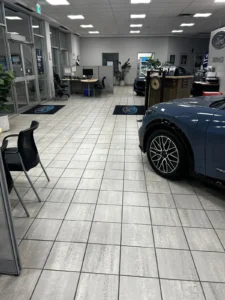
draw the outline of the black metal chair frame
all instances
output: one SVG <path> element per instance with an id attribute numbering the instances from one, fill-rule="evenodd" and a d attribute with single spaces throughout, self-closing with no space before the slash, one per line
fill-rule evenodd
<path id="1" fill-rule="evenodd" d="M 8 193 L 10 194 L 12 190 L 13 189 L 14 189 L 17 196 L 19 200 L 19 201 L 23 208 L 25 212 L 28 217 L 30 216 L 28 211 L 16 187 L 15 186 L 14 181 L 8 168 L 8 166 L 5 159 L 5 149 L 7 148 L 8 142 L 8 141 L 4 140 L 1 149 L 3 162 L 5 174 L 6 176 L 6 180 L 8 188 Z"/>
<path id="2" fill-rule="evenodd" d="M 10 148 L 6 149 L 7 154 L 17 154 L 21 165 L 24 172 L 35 194 L 39 202 L 41 202 L 41 200 L 30 178 L 27 172 L 21 155 L 19 151 L 19 146 L 16 151 L 11 150 Z M 40 157 L 38 153 L 39 158 L 39 162 L 44 173 L 48 181 L 50 181 L 50 180 L 46 171 L 40 159 Z M 4 142 L 9 138 L 15 137 L 19 137 L 20 134 L 11 134 L 13 135 L 6 136 L 3 141 Z M 39 124 L 37 121 L 36 123 L 39 125 Z M 31 127 L 28 130 L 33 128 Z M 19 138 L 18 141 L 19 143 Z M 32 124 L 30 125 L 32 126 Z M 7 161 L 6 162 L 7 164 Z"/>

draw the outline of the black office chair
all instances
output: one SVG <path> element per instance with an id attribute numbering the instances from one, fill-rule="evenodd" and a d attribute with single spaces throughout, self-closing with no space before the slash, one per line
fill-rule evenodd
<path id="1" fill-rule="evenodd" d="M 94 86 L 94 90 L 103 91 L 107 90 L 106 89 L 105 81 L 106 79 L 105 75 L 102 79 L 101 83 L 98 81 Z"/>
<path id="2" fill-rule="evenodd" d="M 5 151 L 7 147 L 8 143 L 9 142 L 5 140 L 0 148 L 1 150 L 3 163 L 5 174 L 8 189 L 8 193 L 10 194 L 12 190 L 13 189 L 14 189 L 20 202 L 25 212 L 28 217 L 30 216 L 28 211 L 21 198 L 14 184 L 14 182 L 10 172 L 8 168 L 8 166 L 6 162 L 5 155 Z"/>
<path id="3" fill-rule="evenodd" d="M 68 89 L 68 85 L 61 82 L 61 80 L 58 74 L 54 73 L 54 81 L 55 95 L 56 97 L 60 97 L 60 98 L 64 96 L 68 97 L 69 98 L 70 96 L 67 89 Z"/>
<path id="4" fill-rule="evenodd" d="M 41 162 L 37 148 L 35 142 L 33 134 L 36 129 L 38 128 L 39 124 L 37 121 L 32 121 L 30 128 L 22 131 L 18 134 L 8 135 L 10 136 L 5 137 L 3 141 L 7 140 L 9 138 L 14 137 L 18 137 L 18 143 L 17 141 L 18 146 L 15 148 L 7 148 L 5 151 L 5 156 L 6 162 L 10 171 L 23 171 L 25 174 L 37 198 L 41 203 L 41 200 L 34 186 L 27 173 L 31 169 L 35 167 L 40 163 L 42 169 L 49 182 L 50 180 L 46 172 L 44 167 Z"/>

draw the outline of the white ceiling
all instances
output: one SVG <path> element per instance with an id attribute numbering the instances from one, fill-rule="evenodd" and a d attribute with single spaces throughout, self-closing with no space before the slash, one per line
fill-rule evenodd
<path id="1" fill-rule="evenodd" d="M 126 36 L 130 35 L 130 24 L 139 23 L 144 24 L 139 35 L 150 36 L 160 36 L 171 35 L 172 29 L 181 29 L 180 24 L 184 22 L 195 22 L 195 27 L 184 27 L 184 33 L 178 35 L 195 35 L 201 33 L 209 33 L 213 30 L 225 25 L 225 3 L 214 3 L 214 0 L 152 0 L 150 4 L 145 4 L 131 5 L 129 0 L 69 0 L 70 6 L 53 6 L 49 4 L 44 0 L 38 0 L 42 7 L 42 14 L 52 18 L 83 36 L 91 36 L 87 33 L 90 29 L 84 29 L 79 26 L 82 24 L 93 24 L 94 28 L 90 30 L 100 31 L 100 36 Z M 208 18 L 178 17 L 182 13 L 192 14 L 199 13 L 212 13 L 212 16 Z M 142 19 L 130 20 L 130 13 L 146 13 L 146 19 Z M 66 16 L 70 14 L 82 14 L 86 20 L 71 20 Z M 22 2 L 35 10 L 36 0 L 22 0 Z M 19 2 L 17 1 L 9 1 L 12 2 Z"/>

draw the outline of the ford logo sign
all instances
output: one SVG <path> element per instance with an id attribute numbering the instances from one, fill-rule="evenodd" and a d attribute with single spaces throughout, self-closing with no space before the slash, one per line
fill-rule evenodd
<path id="1" fill-rule="evenodd" d="M 213 37 L 212 42 L 213 47 L 219 50 L 225 47 L 225 31 L 221 31 L 219 32 Z"/>

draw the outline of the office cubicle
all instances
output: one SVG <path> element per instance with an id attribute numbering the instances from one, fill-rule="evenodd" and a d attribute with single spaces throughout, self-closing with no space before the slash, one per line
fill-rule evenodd
<path id="1" fill-rule="evenodd" d="M 75 76 L 80 77 L 84 76 L 83 75 L 83 69 L 93 69 L 93 78 L 97 78 L 101 81 L 104 76 L 106 77 L 106 82 L 105 80 L 106 86 L 106 88 L 107 92 L 112 93 L 114 92 L 114 81 L 113 70 L 113 66 L 89 66 L 83 65 L 85 66 L 77 66 L 76 68 L 76 72 Z"/>

